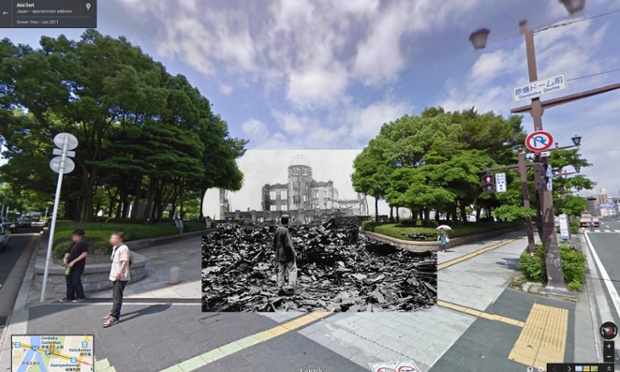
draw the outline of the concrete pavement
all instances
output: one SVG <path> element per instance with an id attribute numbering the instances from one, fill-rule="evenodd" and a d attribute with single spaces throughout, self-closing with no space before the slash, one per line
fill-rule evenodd
<path id="1" fill-rule="evenodd" d="M 541 338 L 530 340 L 523 336 L 524 329 L 541 326 L 540 317 L 534 308 L 548 311 L 558 323 L 560 343 L 554 355 L 570 362 L 577 356 L 576 325 L 593 323 L 588 311 L 576 311 L 576 305 L 506 289 L 517 268 L 518 258 L 526 246 L 526 239 L 512 235 L 458 247 L 439 253 L 439 305 L 427 310 L 411 313 L 335 313 L 308 320 L 306 313 L 216 314 L 200 312 L 200 239 L 141 250 L 141 254 L 151 258 L 148 281 L 129 284 L 127 293 L 130 299 L 125 306 L 125 318 L 117 326 L 107 329 L 100 328 L 100 317 L 109 310 L 109 293 L 90 294 L 88 302 L 80 304 L 39 304 L 30 300 L 31 307 L 17 315 L 15 331 L 42 333 L 93 333 L 96 337 L 96 358 L 112 370 L 153 371 L 167 368 L 171 371 L 217 371 L 229 369 L 255 371 L 314 369 L 325 371 L 367 371 L 369 362 L 396 360 L 413 360 L 424 371 L 460 370 L 465 371 L 525 371 L 525 360 L 537 361 L 537 356 L 519 356 L 520 347 L 527 344 L 542 350 Z M 167 271 L 171 265 L 182 266 L 185 277 L 179 285 L 167 285 Z M 580 350 L 582 358 L 596 358 L 596 349 Z M 0 359 L 0 363 L 8 350 L 5 342 Z"/>

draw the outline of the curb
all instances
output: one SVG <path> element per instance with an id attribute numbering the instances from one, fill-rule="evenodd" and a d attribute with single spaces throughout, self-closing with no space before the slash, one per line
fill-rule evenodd
<path id="1" fill-rule="evenodd" d="M 11 371 L 10 357 L 11 353 L 10 344 L 10 338 L 12 334 L 25 334 L 27 331 L 29 316 L 29 311 L 27 307 L 29 295 L 32 287 L 35 275 L 35 269 L 38 253 L 43 244 L 47 244 L 47 240 L 43 238 L 49 233 L 45 230 L 40 233 L 31 257 L 14 305 L 12 313 L 8 317 L 6 324 L 0 338 L 0 371 Z M 178 234 L 151 239 L 135 240 L 140 243 L 135 249 L 140 249 L 167 243 L 176 240 L 183 240 L 197 237 L 216 230 L 217 228 L 210 229 L 182 234 Z"/>
<path id="2" fill-rule="evenodd" d="M 439 246 L 437 242 L 424 242 L 405 240 L 400 239 L 370 231 L 360 230 L 360 232 L 377 241 L 394 245 L 400 248 L 414 252 L 418 252 L 435 251 L 439 250 Z M 476 241 L 483 240 L 522 230 L 523 226 L 516 226 L 479 234 L 473 234 L 451 239 L 447 246 L 449 248 L 455 247 L 460 245 L 469 244 Z"/>
<path id="3" fill-rule="evenodd" d="M 11 369 L 10 357 L 11 353 L 10 347 L 10 338 L 12 334 L 26 333 L 27 329 L 29 315 L 27 308 L 27 302 L 34 277 L 35 265 L 38 251 L 41 246 L 42 238 L 43 233 L 39 233 L 38 237 L 33 237 L 33 239 L 38 239 L 34 248 L 20 287 L 12 312 L 8 317 L 5 327 L 0 338 L 0 367 L 7 371 Z M 13 330 L 19 326 L 17 331 Z M 19 322 L 14 322 L 14 320 L 19 320 Z"/>

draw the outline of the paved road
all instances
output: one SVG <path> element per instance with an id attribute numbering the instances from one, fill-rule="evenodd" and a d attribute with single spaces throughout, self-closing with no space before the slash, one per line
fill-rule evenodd
<path id="1" fill-rule="evenodd" d="M 33 235 L 32 233 L 20 233 L 18 234 L 12 234 L 7 247 L 0 251 L 0 289 L 5 282 L 14 266 Z"/>
<path id="2" fill-rule="evenodd" d="M 620 305 L 620 299 L 618 296 L 620 289 L 620 222 L 616 220 L 603 220 L 600 229 L 594 229 L 594 231 L 588 232 L 588 237 L 598 257 L 600 262 L 609 278 L 609 281 L 615 289 L 616 293 L 607 293 L 611 298 L 612 302 Z M 620 321 L 620 309 L 615 309 L 616 317 L 616 321 Z M 605 281 L 604 273 L 601 273 L 601 280 Z"/>

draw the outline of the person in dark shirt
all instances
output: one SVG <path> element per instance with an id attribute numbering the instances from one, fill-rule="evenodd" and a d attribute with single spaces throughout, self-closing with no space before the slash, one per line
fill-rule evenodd
<path id="1" fill-rule="evenodd" d="M 275 251 L 275 260 L 278 266 L 277 281 L 279 295 L 285 294 L 284 287 L 287 272 L 288 274 L 288 282 L 289 286 L 293 287 L 293 292 L 297 279 L 297 271 L 296 262 L 292 239 L 288 227 L 287 227 L 289 218 L 286 214 L 281 216 L 281 225 L 275 230 L 273 246 Z"/>
<path id="2" fill-rule="evenodd" d="M 84 238 L 85 231 L 81 229 L 75 229 L 72 234 L 72 243 L 67 250 L 63 258 L 63 263 L 65 267 L 67 267 L 68 272 L 66 276 L 66 284 L 67 288 L 66 297 L 60 300 L 60 302 L 82 302 L 85 298 L 81 277 L 84 271 L 89 248 L 88 243 Z"/>

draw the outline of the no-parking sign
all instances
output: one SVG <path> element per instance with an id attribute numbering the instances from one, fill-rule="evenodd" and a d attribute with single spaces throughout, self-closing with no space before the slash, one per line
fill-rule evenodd
<path id="1" fill-rule="evenodd" d="M 534 152 L 540 152 L 545 151 L 551 148 L 554 142 L 554 138 L 549 132 L 543 131 L 536 131 L 529 134 L 526 139 L 525 144 L 528 149 Z"/>

